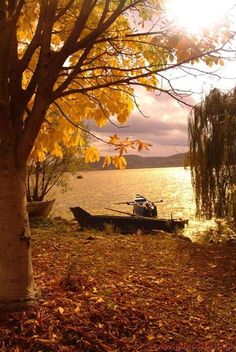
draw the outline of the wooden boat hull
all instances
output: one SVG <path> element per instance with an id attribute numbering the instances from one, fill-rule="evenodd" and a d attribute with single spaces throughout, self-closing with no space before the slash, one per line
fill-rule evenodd
<path id="1" fill-rule="evenodd" d="M 168 232 L 174 232 L 179 229 L 183 229 L 188 220 L 174 219 L 170 219 L 150 218 L 133 216 L 123 216 L 101 215 L 92 215 L 87 212 L 79 207 L 74 207 L 70 208 L 75 218 L 81 227 L 82 228 L 94 228 L 99 230 L 103 230 L 106 224 L 110 224 L 119 231 L 123 233 L 131 233 L 135 232 L 139 229 L 145 231 L 158 230 L 162 230 Z"/>
<path id="2" fill-rule="evenodd" d="M 40 201 L 28 202 L 27 204 L 27 208 L 29 216 L 30 219 L 35 218 L 46 218 L 50 213 L 55 202 L 55 199 L 48 201 Z"/>

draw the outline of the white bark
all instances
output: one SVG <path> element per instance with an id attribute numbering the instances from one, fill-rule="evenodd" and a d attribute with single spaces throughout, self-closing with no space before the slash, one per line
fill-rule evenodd
<path id="1" fill-rule="evenodd" d="M 26 209 L 25 182 L 25 172 L 21 170 L 5 168 L 0 166 L 0 183 L 1 187 L 0 196 L 0 310 L 12 310 L 30 305 L 37 299 L 37 291 L 34 283 L 31 260 L 30 231 L 29 226 L 28 215 Z"/>

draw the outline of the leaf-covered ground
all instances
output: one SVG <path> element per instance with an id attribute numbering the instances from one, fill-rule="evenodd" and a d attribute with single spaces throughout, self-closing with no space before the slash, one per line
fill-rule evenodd
<path id="1" fill-rule="evenodd" d="M 42 292 L 42 298 L 37 308 L 32 308 L 25 312 L 0 314 L 0 352 L 44 351 L 87 352 L 136 351 L 148 352 L 163 351 L 180 351 L 184 352 L 203 351 L 236 351 L 236 245 L 231 243 L 205 244 L 198 244 L 165 235 L 125 235 L 88 232 L 77 232 L 76 227 L 69 226 L 62 223 L 33 229 L 33 260 L 36 281 Z"/>

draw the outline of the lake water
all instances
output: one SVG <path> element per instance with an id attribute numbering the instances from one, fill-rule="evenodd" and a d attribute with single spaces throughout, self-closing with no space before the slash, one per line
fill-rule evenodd
<path id="1" fill-rule="evenodd" d="M 168 218 L 172 217 L 189 219 L 189 225 L 184 229 L 184 234 L 194 240 L 198 240 L 209 227 L 215 228 L 215 223 L 212 221 L 199 221 L 195 219 L 195 206 L 193 192 L 191 182 L 191 176 L 190 171 L 183 168 L 152 168 L 148 169 L 109 170 L 99 171 L 85 171 L 73 174 L 68 174 L 69 188 L 64 194 L 60 189 L 54 189 L 50 196 L 56 197 L 56 202 L 51 216 L 61 216 L 71 220 L 73 216 L 68 207 L 80 206 L 93 214 L 109 214 L 118 215 L 118 213 L 107 210 L 104 208 L 111 208 L 127 212 L 132 212 L 132 207 L 125 205 L 116 205 L 115 203 L 119 202 L 132 201 L 136 193 L 141 194 L 153 201 L 163 199 L 162 203 L 157 204 L 159 217 Z M 82 180 L 77 178 L 78 174 L 82 176 Z"/>
<path id="2" fill-rule="evenodd" d="M 79 206 L 94 214 L 115 213 L 105 209 L 105 207 L 117 209 L 123 211 L 132 212 L 132 207 L 125 205 L 114 205 L 118 202 L 132 201 L 136 193 L 141 194 L 153 201 L 163 199 L 163 203 L 157 204 L 159 217 L 171 217 L 171 213 L 174 218 L 194 218 L 195 209 L 194 205 L 190 171 L 183 168 L 152 168 L 148 169 L 109 170 L 99 171 L 84 171 L 77 174 L 68 175 L 69 181 L 69 190 L 63 194 L 59 189 L 53 192 L 56 198 L 55 215 L 60 215 L 70 217 L 69 207 Z M 78 174 L 82 176 L 82 180 L 77 178 Z"/>

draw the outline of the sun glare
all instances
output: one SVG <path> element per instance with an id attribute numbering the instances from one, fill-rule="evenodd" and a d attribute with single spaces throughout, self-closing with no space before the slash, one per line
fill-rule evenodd
<path id="1" fill-rule="evenodd" d="M 173 21 L 177 25 L 183 28 L 187 31 L 193 34 L 199 33 L 202 29 L 207 28 L 211 28 L 213 27 L 226 16 L 228 15 L 230 10 L 233 6 L 234 2 L 233 0 L 223 0 L 225 1 L 215 0 L 166 0 L 166 8 L 168 15 L 169 20 Z"/>

